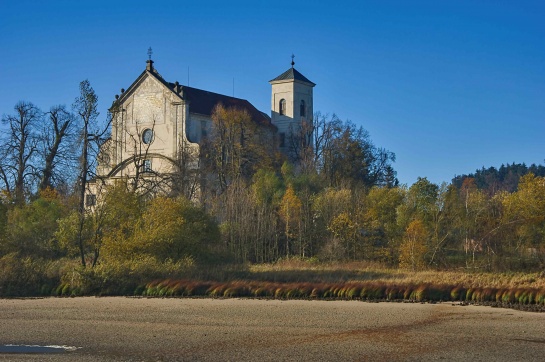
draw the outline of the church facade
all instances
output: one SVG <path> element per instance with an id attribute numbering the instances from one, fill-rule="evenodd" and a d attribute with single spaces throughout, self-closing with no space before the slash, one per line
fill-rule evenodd
<path id="1" fill-rule="evenodd" d="M 98 158 L 97 177 L 91 184 L 87 205 L 93 205 L 102 185 L 113 184 L 117 179 L 131 182 L 135 180 L 148 181 L 156 187 L 172 188 L 172 180 L 162 183 L 158 181 L 158 176 L 174 174 L 179 167 L 181 158 L 185 157 L 191 169 L 199 167 L 198 157 L 187 157 L 198 155 L 200 146 L 213 129 L 212 115 L 216 106 L 220 103 L 223 107 L 245 110 L 258 125 L 272 129 L 279 150 L 287 154 L 288 150 L 287 141 L 295 130 L 300 128 L 302 123 L 312 121 L 313 109 L 313 83 L 295 69 L 293 61 L 291 68 L 269 82 L 272 86 L 270 115 L 260 111 L 247 100 L 228 96 L 166 81 L 154 67 L 154 62 L 150 58 L 147 62 L 146 68 L 140 75 L 126 90 L 122 89 L 110 110 L 112 115 L 111 136 L 102 147 Z"/>

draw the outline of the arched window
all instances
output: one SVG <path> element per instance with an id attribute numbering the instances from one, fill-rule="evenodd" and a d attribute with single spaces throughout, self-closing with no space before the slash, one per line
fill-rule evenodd
<path id="1" fill-rule="evenodd" d="M 286 113 L 286 103 L 285 99 L 281 99 L 279 103 L 279 114 L 281 115 L 285 115 Z"/>
<path id="2" fill-rule="evenodd" d="M 300 115 L 301 117 L 305 117 L 306 116 L 306 112 L 305 101 L 303 100 L 301 100 L 300 107 Z"/>

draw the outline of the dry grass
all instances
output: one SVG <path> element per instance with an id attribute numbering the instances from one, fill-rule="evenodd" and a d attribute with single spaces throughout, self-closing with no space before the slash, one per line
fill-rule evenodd
<path id="1" fill-rule="evenodd" d="M 409 284 L 458 285 L 468 288 L 532 288 L 541 289 L 545 288 L 545 272 L 508 272 L 498 273 L 469 270 L 459 270 L 443 271 L 433 270 L 417 271 L 388 268 L 378 263 L 367 262 L 321 263 L 296 259 L 290 259 L 271 264 L 257 264 L 249 266 L 249 278 L 256 280 L 263 280 L 293 282 L 297 281 L 334 282 L 358 281 L 356 282 L 371 281 L 383 284 L 400 284 L 405 285 Z"/>
<path id="2" fill-rule="evenodd" d="M 457 301 L 465 303 L 485 303 L 504 306 L 530 306 L 536 310 L 543 311 L 545 304 L 545 282 L 543 276 L 537 273 L 530 274 L 518 273 L 482 273 L 459 271 L 422 271 L 418 272 L 390 269 L 377 264 L 362 263 L 327 264 L 298 260 L 290 260 L 272 264 L 251 265 L 241 278 L 214 282 L 191 279 L 185 280 L 157 280 L 140 287 L 134 294 L 152 297 L 201 296 L 218 298 L 249 297 L 280 299 L 319 299 L 352 300 L 384 300 L 395 301 L 404 300 L 420 302 L 429 301 Z"/>

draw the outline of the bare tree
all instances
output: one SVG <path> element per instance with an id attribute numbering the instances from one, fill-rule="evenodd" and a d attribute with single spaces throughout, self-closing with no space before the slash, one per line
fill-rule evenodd
<path id="1" fill-rule="evenodd" d="M 36 173 L 35 159 L 38 149 L 37 127 L 42 118 L 42 113 L 39 108 L 29 102 L 21 101 L 14 106 L 15 114 L 4 116 L 2 122 L 7 128 L 7 132 L 0 147 L 0 178 L 5 188 L 13 197 L 16 203 L 23 203 L 25 199 L 25 186 L 29 186 L 34 180 Z"/>
<path id="2" fill-rule="evenodd" d="M 348 182 L 354 185 L 359 184 L 367 187 L 376 186 L 397 186 L 396 174 L 391 164 L 395 161 L 395 154 L 382 148 L 378 148 L 373 144 L 367 131 L 362 126 L 356 126 L 353 122 L 347 121 L 343 122 L 334 114 L 330 116 L 316 113 L 312 124 L 303 124 L 292 132 L 291 148 L 301 169 L 316 167 L 316 171 L 321 174 L 329 185 L 333 186 Z"/>
<path id="3" fill-rule="evenodd" d="M 201 189 L 201 179 L 202 175 L 201 170 L 201 165 L 198 148 L 194 147 L 183 140 L 182 140 L 178 146 L 178 150 L 174 171 L 171 176 L 172 192 L 172 196 L 182 195 L 189 200 L 196 200 L 199 198 Z"/>
<path id="4" fill-rule="evenodd" d="M 86 215 L 86 195 L 89 179 L 95 175 L 94 170 L 100 146 L 105 140 L 105 136 L 109 128 L 111 121 L 111 117 L 109 117 L 106 125 L 102 127 L 98 124 L 97 120 L 99 113 L 97 110 L 98 98 L 94 90 L 87 79 L 80 83 L 80 94 L 76 99 L 73 105 L 73 108 L 78 117 L 80 134 L 80 148 L 81 152 L 79 160 L 79 173 L 77 182 L 78 192 L 78 209 L 79 221 L 77 237 L 77 243 L 79 248 L 82 266 L 86 266 L 84 238 L 84 231 Z M 93 265 L 97 262 L 94 259 Z"/>
<path id="5" fill-rule="evenodd" d="M 212 115 L 212 133 L 204 140 L 202 156 L 208 168 L 216 179 L 216 185 L 219 192 L 224 192 L 230 183 L 238 179 L 249 180 L 259 168 L 270 166 L 273 162 L 273 137 L 270 129 L 257 123 L 245 109 L 225 108 L 222 104 L 218 104 L 215 108 Z"/>
<path id="6" fill-rule="evenodd" d="M 40 152 L 44 162 L 40 178 L 39 189 L 43 190 L 48 187 L 52 187 L 55 182 L 60 183 L 66 183 L 66 179 L 70 172 L 66 172 L 66 167 L 70 168 L 74 167 L 74 155 L 75 138 L 76 134 L 75 129 L 75 116 L 66 110 L 66 107 L 59 105 L 51 108 L 47 114 L 49 120 L 44 127 L 40 140 L 41 147 Z M 56 174 L 57 169 L 61 168 L 64 166 L 63 178 L 58 178 Z"/>
<path id="7" fill-rule="evenodd" d="M 304 121 L 298 125 L 291 125 L 289 131 L 288 140 L 288 155 L 289 159 L 293 164 L 297 165 L 301 172 L 305 174 L 316 172 L 316 156 L 313 135 L 315 132 L 317 124 L 312 121 Z"/>

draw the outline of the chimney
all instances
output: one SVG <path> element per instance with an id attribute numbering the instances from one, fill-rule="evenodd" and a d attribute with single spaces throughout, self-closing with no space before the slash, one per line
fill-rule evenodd
<path id="1" fill-rule="evenodd" d="M 154 68 L 153 69 L 153 65 L 154 61 L 150 59 L 146 61 L 147 65 L 146 66 L 146 70 L 150 71 L 151 72 L 152 72 Z"/>

